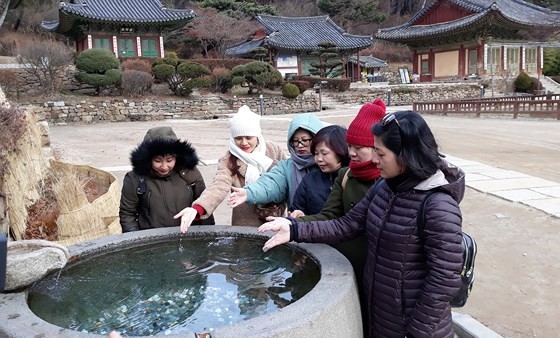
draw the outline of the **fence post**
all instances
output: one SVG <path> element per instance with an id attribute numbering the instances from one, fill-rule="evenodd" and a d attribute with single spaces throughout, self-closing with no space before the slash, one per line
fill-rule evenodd
<path id="1" fill-rule="evenodd" d="M 518 115 L 519 111 L 519 102 L 514 102 L 513 111 L 513 118 L 516 119 Z"/>

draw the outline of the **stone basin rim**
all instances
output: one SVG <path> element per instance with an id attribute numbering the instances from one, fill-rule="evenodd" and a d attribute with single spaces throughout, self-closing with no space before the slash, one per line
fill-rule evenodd
<path id="1" fill-rule="evenodd" d="M 320 280 L 310 292 L 296 302 L 274 312 L 215 329 L 212 333 L 212 338 L 249 336 L 268 337 L 284 337 L 291 334 L 296 330 L 301 334 L 309 334 L 318 335 L 325 330 L 361 334 L 361 322 L 356 282 L 351 266 L 345 257 L 329 245 L 323 244 L 289 243 L 287 244 L 308 255 L 320 266 Z M 259 234 L 256 227 L 230 226 L 216 225 L 214 226 L 191 226 L 187 234 L 180 234 L 177 227 L 153 229 L 114 235 L 70 246 L 71 261 L 83 259 L 115 249 L 122 249 L 155 241 L 163 241 L 183 237 L 233 236 L 263 238 L 263 242 L 274 233 Z M 37 335 L 62 337 L 93 338 L 108 337 L 104 335 L 80 332 L 56 326 L 37 317 L 27 306 L 27 290 L 19 292 L 0 294 L 0 337 L 32 337 Z M 159 335 L 175 338 L 192 336 L 189 333 Z M 320 328 L 326 320 L 334 323 Z M 333 313 L 325 315 L 325 310 Z M 346 304 L 341 309 L 339 304 Z"/>

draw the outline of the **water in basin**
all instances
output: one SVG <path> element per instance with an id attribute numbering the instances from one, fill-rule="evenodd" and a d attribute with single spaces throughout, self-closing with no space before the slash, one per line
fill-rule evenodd
<path id="1" fill-rule="evenodd" d="M 282 246 L 264 253 L 260 251 L 265 239 L 239 236 L 227 237 L 189 237 L 131 247 L 120 250 L 113 250 L 69 266 L 59 274 L 55 273 L 40 281 L 30 288 L 28 298 L 29 307 L 38 317 L 58 326 L 89 333 L 106 334 L 112 330 L 117 330 L 126 335 L 146 336 L 160 334 L 179 334 L 189 332 L 203 332 L 275 311 L 296 301 L 312 289 L 318 281 L 320 274 L 318 265 L 306 254 L 294 248 Z"/>

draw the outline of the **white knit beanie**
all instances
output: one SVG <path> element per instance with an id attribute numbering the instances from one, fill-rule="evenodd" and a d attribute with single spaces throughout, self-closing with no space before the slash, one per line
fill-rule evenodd
<path id="1" fill-rule="evenodd" d="M 261 136 L 260 116 L 250 110 L 250 108 L 246 105 L 242 105 L 239 109 L 237 113 L 229 120 L 231 135 L 232 139 L 239 136 Z"/>

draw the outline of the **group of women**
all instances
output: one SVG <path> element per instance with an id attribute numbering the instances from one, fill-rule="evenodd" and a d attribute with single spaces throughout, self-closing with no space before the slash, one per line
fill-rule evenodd
<path id="1" fill-rule="evenodd" d="M 198 158 L 194 149 L 188 142 L 179 140 L 169 126 L 150 129 L 143 141 L 131 154 L 132 171 L 127 174 L 123 182 L 120 215 L 123 232 L 166 226 L 178 226 L 185 233 L 192 224 L 213 224 L 212 213 L 225 198 L 232 209 L 232 225 L 259 226 L 258 232 L 273 231 L 278 232 L 264 244 L 265 250 L 289 241 L 329 243 L 348 258 L 354 269 L 359 286 L 365 337 L 453 337 L 450 302 L 459 289 L 462 253 L 461 240 L 461 213 L 458 205 L 464 194 L 464 173 L 443 159 L 431 130 L 420 115 L 409 110 L 386 115 L 384 102 L 378 98 L 362 107 L 347 129 L 336 125 L 325 126 L 313 113 L 301 114 L 292 119 L 288 132 L 287 148 L 290 156 L 286 157 L 280 146 L 264 139 L 260 125 L 260 117 L 244 105 L 229 121 L 230 135 L 229 149 L 219 160 L 213 182 L 207 187 L 196 167 Z M 426 206 L 425 226 L 421 234 L 416 229 L 417 210 L 425 194 L 434 189 L 443 192 L 435 195 Z"/>

